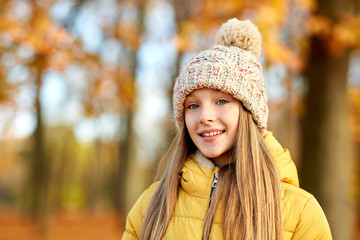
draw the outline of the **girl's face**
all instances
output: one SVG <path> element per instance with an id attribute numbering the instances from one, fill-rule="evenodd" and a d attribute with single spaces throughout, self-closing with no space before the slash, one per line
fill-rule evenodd
<path id="1" fill-rule="evenodd" d="M 215 165 L 221 168 L 223 166 L 229 163 L 229 152 L 235 143 L 238 127 L 240 102 L 231 95 L 214 89 L 198 89 L 189 94 L 186 99 L 184 104 L 185 110 L 185 121 L 190 137 L 198 149 L 208 158 L 212 159 Z"/>

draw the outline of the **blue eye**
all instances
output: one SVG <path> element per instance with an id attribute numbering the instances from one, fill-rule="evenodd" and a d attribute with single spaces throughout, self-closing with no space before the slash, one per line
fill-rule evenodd
<path id="1" fill-rule="evenodd" d="M 199 107 L 197 104 L 192 104 L 187 107 L 189 109 L 195 109 Z"/>
<path id="2" fill-rule="evenodd" d="M 219 99 L 218 104 L 223 105 L 229 102 L 226 100 L 220 100 Z"/>

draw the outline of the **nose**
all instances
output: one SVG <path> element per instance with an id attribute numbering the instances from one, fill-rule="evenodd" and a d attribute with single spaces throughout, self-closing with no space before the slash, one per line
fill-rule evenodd
<path id="1" fill-rule="evenodd" d="M 214 109 L 210 106 L 206 105 L 203 105 L 201 108 L 199 120 L 199 122 L 203 124 L 207 124 L 215 121 L 216 119 L 216 113 Z"/>

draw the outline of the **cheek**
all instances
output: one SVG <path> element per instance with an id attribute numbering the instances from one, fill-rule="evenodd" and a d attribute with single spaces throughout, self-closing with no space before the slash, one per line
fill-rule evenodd
<path id="1" fill-rule="evenodd" d="M 188 114 L 185 113 L 184 115 L 184 119 L 187 130 L 188 129 L 189 123 L 189 119 Z"/>
<path id="2" fill-rule="evenodd" d="M 227 124 L 231 129 L 233 131 L 237 132 L 239 124 L 239 111 L 236 109 L 229 112 L 231 113 L 225 116 L 227 116 L 226 119 Z"/>
<path id="3" fill-rule="evenodd" d="M 196 113 L 191 112 L 189 113 L 185 112 L 184 117 L 185 123 L 190 126 L 194 124 L 195 114 Z"/>
<path id="4" fill-rule="evenodd" d="M 186 128 L 189 133 L 191 133 L 192 125 L 191 117 L 190 115 L 185 113 L 184 119 Z"/>
<path id="5" fill-rule="evenodd" d="M 192 113 L 188 114 L 185 114 L 184 118 L 185 122 L 186 128 L 189 134 L 191 139 L 194 140 L 194 136 L 195 138 L 197 134 L 196 128 L 197 130 L 197 127 L 196 114 Z"/>

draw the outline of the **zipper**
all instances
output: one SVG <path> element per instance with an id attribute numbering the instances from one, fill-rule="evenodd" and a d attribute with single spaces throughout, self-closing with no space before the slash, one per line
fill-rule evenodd
<path id="1" fill-rule="evenodd" d="M 213 181 L 212 183 L 210 196 L 209 203 L 209 209 L 214 196 L 217 184 L 218 178 L 218 173 L 216 173 L 215 172 Z M 202 239 L 204 240 L 208 240 L 209 239 L 204 239 L 204 235 Z"/>
<path id="2" fill-rule="evenodd" d="M 210 195 L 209 206 L 211 205 L 212 200 L 215 193 L 216 188 L 218 179 L 218 173 L 217 171 L 214 175 L 214 179 L 213 179 L 211 191 Z"/>

